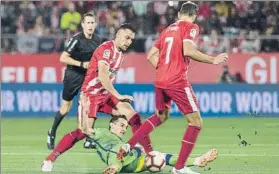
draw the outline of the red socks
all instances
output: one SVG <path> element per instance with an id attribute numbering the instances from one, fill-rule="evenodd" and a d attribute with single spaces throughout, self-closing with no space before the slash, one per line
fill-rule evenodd
<path id="1" fill-rule="evenodd" d="M 137 120 L 133 118 L 136 116 L 131 117 L 130 122 L 129 122 L 132 127 L 134 134 L 128 142 L 130 145 L 132 150 L 134 148 L 137 142 L 139 142 L 144 148 L 146 152 L 147 153 L 151 151 L 152 151 L 152 147 L 150 146 L 150 142 L 149 133 L 152 132 L 153 129 L 158 126 L 162 123 L 158 116 L 155 113 L 154 115 L 150 117 L 140 126 L 139 125 L 136 131 L 136 128 L 131 124 L 135 123 L 131 121 Z"/>
<path id="2" fill-rule="evenodd" d="M 135 134 L 138 129 L 139 129 L 142 124 L 141 123 L 141 119 L 139 114 L 137 112 L 129 121 L 129 123 L 131 126 L 133 134 Z M 145 136 L 144 135 L 143 139 L 140 140 L 139 143 L 144 149 L 146 153 L 151 152 L 149 151 L 153 151 L 153 149 L 151 145 L 151 141 L 149 135 Z"/>
<path id="3" fill-rule="evenodd" d="M 47 160 L 51 160 L 53 162 L 55 161 L 57 157 L 72 147 L 77 142 L 85 138 L 85 134 L 82 133 L 80 129 L 77 129 L 65 135 L 57 145 L 53 151 L 46 159 Z"/>
<path id="4" fill-rule="evenodd" d="M 181 147 L 178 159 L 175 166 L 176 169 L 182 169 L 185 165 L 186 161 L 188 158 L 192 150 L 193 149 L 198 136 L 201 128 L 196 126 L 189 125 L 185 133 L 183 138 Z"/>

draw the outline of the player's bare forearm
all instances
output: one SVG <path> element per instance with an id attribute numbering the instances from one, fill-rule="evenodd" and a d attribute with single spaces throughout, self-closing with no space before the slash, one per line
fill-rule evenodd
<path id="1" fill-rule="evenodd" d="M 76 60 L 69 56 L 71 55 L 67 52 L 65 51 L 61 54 L 60 58 L 60 62 L 64 63 L 68 65 L 80 66 L 81 64 L 81 62 Z"/>
<path id="2" fill-rule="evenodd" d="M 118 98 L 119 94 L 120 95 L 114 87 L 111 81 L 110 80 L 108 75 L 101 73 L 99 73 L 99 78 L 102 85 L 107 91 L 113 95 Z"/>
<path id="3" fill-rule="evenodd" d="M 159 49 L 155 47 L 152 47 L 150 51 L 148 52 L 147 59 L 150 64 L 151 64 L 155 69 L 158 63 L 159 57 Z"/>
<path id="4" fill-rule="evenodd" d="M 184 56 L 188 56 L 192 58 L 193 60 L 201 62 L 206 63 L 212 64 L 214 60 L 214 57 L 204 54 L 201 52 L 195 49 L 192 43 L 190 42 L 184 42 L 183 45 L 183 52 Z"/>
<path id="5" fill-rule="evenodd" d="M 154 57 L 150 59 L 148 59 L 148 60 L 150 64 L 151 64 L 153 68 L 156 68 L 157 66 L 158 61 L 159 57 Z"/>
<path id="6" fill-rule="evenodd" d="M 99 68 L 97 69 L 99 70 L 98 73 L 99 79 L 102 85 L 107 91 L 113 95 L 118 98 L 119 95 L 120 97 L 120 95 L 114 87 L 109 77 L 109 66 L 107 65 L 103 62 L 99 62 L 98 65 Z"/>
<path id="7" fill-rule="evenodd" d="M 194 50 L 192 54 L 190 55 L 189 55 L 193 60 L 205 63 L 213 64 L 214 58 L 214 57 L 204 54 L 201 52 L 197 50 Z"/>

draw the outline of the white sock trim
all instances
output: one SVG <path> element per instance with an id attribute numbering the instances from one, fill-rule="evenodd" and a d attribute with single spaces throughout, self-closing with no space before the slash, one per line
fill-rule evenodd
<path id="1" fill-rule="evenodd" d="M 152 126 L 154 130 L 155 128 L 155 127 L 153 123 L 149 120 L 147 118 L 146 122 L 147 120 Z"/>
<path id="2" fill-rule="evenodd" d="M 189 144 L 194 144 L 192 145 L 196 144 L 191 142 L 184 140 L 181 141 Z"/>

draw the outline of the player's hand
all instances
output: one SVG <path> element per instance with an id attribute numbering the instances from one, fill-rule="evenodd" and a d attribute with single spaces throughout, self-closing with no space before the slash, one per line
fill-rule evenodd
<path id="1" fill-rule="evenodd" d="M 116 174 L 117 172 L 117 168 L 118 167 L 111 165 L 109 166 L 103 170 L 103 174 Z"/>
<path id="2" fill-rule="evenodd" d="M 83 62 L 83 67 L 84 69 L 88 69 L 89 65 L 89 61 L 85 62 Z"/>
<path id="3" fill-rule="evenodd" d="M 93 128 L 83 127 L 82 128 L 82 133 L 86 134 L 88 137 L 92 138 L 94 134 L 94 129 Z"/>
<path id="4" fill-rule="evenodd" d="M 120 95 L 117 97 L 120 101 L 127 102 L 133 102 L 134 100 L 132 96 L 126 95 Z"/>
<path id="5" fill-rule="evenodd" d="M 214 64 L 218 65 L 217 64 L 225 63 L 228 59 L 228 54 L 226 53 L 222 53 L 218 55 L 214 58 L 213 63 Z"/>

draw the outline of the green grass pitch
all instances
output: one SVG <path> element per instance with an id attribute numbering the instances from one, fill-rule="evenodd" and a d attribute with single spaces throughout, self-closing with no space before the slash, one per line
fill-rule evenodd
<path id="1" fill-rule="evenodd" d="M 279 174 L 279 118 L 264 118 L 247 117 L 243 118 L 204 118 L 204 126 L 194 150 L 191 156 L 196 156 L 207 151 L 211 148 L 217 148 L 219 152 L 218 159 L 205 168 L 192 168 L 205 174 L 236 174 L 240 173 L 247 174 Z M 46 133 L 52 122 L 51 118 L 34 118 L 18 119 L 20 118 L 8 119 L 2 118 L 1 123 L 2 128 L 1 135 L 1 173 L 6 174 L 27 174 L 42 173 L 40 170 L 41 163 L 50 151 L 46 147 Z M 78 143 L 75 147 L 61 156 L 56 162 L 52 173 L 61 174 L 65 173 L 69 174 L 74 173 L 100 173 L 105 166 L 99 158 L 94 150 L 87 150 L 83 149 L 83 141 Z M 186 121 L 182 118 L 170 118 L 165 125 L 157 129 L 151 134 L 155 150 L 163 152 L 170 152 L 176 154 L 179 152 L 181 139 L 185 129 Z M 76 126 L 76 119 L 72 118 L 66 118 L 62 123 L 58 132 L 56 143 L 67 132 L 73 130 Z M 96 127 L 107 127 L 109 118 L 101 118 L 97 120 Z M 162 173 L 170 173 L 170 168 L 165 168 Z M 125 140 L 129 138 L 131 134 L 129 129 L 127 134 Z M 238 135 L 241 134 L 241 140 Z"/>

